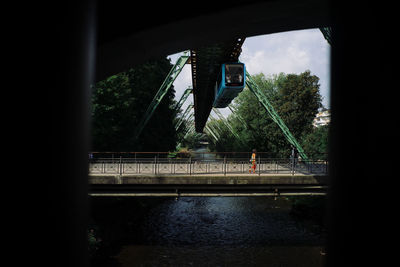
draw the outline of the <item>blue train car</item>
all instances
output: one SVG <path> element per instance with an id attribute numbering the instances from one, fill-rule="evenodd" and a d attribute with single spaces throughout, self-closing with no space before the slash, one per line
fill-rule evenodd
<path id="1" fill-rule="evenodd" d="M 218 108 L 223 108 L 227 107 L 236 96 L 244 89 L 245 85 L 246 74 L 245 65 L 242 63 L 227 63 L 221 65 L 221 71 L 218 77 L 215 87 L 215 97 L 213 107 Z"/>

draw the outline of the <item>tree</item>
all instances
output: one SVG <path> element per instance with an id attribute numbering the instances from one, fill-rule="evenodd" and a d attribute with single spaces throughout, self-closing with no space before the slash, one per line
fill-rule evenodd
<path id="1" fill-rule="evenodd" d="M 328 147 L 328 139 L 329 125 L 325 125 L 323 126 L 314 128 L 310 134 L 304 136 L 302 141 L 303 147 L 303 148 L 308 156 L 313 159 L 327 159 Z"/>
<path id="2" fill-rule="evenodd" d="M 166 151 L 173 150 L 176 145 L 176 135 L 173 123 L 173 116 L 174 95 L 175 91 L 171 88 L 160 104 L 140 136 L 136 141 L 134 135 L 135 128 L 142 117 L 153 98 L 172 66 L 169 60 L 165 59 L 150 61 L 138 67 L 132 68 L 127 71 L 111 76 L 95 85 L 92 96 L 92 150 L 97 151 Z"/>
<path id="3" fill-rule="evenodd" d="M 316 76 L 311 74 L 309 70 L 299 75 L 291 74 L 287 75 L 285 80 L 279 89 L 279 93 L 280 97 L 277 100 L 276 104 L 278 112 L 294 136 L 298 140 L 304 136 L 312 132 L 313 127 L 312 122 L 318 112 L 318 109 L 322 107 L 322 98 L 319 92 L 319 78 Z"/>
<path id="4" fill-rule="evenodd" d="M 320 107 L 322 99 L 319 93 L 319 79 L 316 75 L 311 75 L 310 71 L 306 71 L 298 75 L 281 73 L 267 77 L 262 73 L 252 76 L 258 86 L 267 97 L 296 139 L 300 142 L 304 137 L 312 132 L 312 122 Z M 288 157 L 290 154 L 290 146 L 284 135 L 279 127 L 272 119 L 250 90 L 245 89 L 235 100 L 234 104 L 237 113 L 246 123 L 246 125 L 234 118 L 236 114 L 232 114 L 229 118 L 232 122 L 233 126 L 239 135 L 240 141 L 232 137 L 229 132 L 225 132 L 215 146 L 218 151 L 230 148 L 239 149 L 235 151 L 250 151 L 253 147 L 260 151 L 269 152 L 269 156 L 274 157 Z"/>
<path id="5" fill-rule="evenodd" d="M 247 129 L 241 126 L 238 130 L 242 139 L 244 144 L 248 144 L 242 146 L 244 150 L 249 151 L 254 148 L 255 148 L 259 151 L 269 152 L 271 156 L 275 157 L 280 156 L 279 154 L 282 141 L 285 141 L 285 137 L 276 124 L 269 115 L 263 106 L 258 101 L 256 97 L 252 94 L 250 90 L 244 90 L 235 101 L 236 108 L 239 116 L 241 116 L 247 123 Z M 279 90 L 286 78 L 286 74 L 282 73 L 268 77 L 261 73 L 252 77 L 258 85 L 260 89 L 269 99 L 273 105 L 276 103 L 279 97 Z"/>

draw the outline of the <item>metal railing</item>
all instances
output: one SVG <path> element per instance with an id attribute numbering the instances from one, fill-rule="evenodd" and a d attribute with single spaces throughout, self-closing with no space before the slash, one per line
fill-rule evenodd
<path id="1" fill-rule="evenodd" d="M 126 158 L 120 157 L 118 158 L 95 158 L 89 159 L 89 174 L 103 174 L 126 175 L 132 174 L 155 175 L 185 175 L 208 174 L 248 174 L 251 164 L 247 158 L 235 158 L 205 159 L 185 158 L 177 159 L 161 158 L 157 157 L 151 158 Z M 325 175 L 328 171 L 328 161 L 324 160 L 315 160 L 299 161 L 291 159 L 273 158 L 258 158 L 257 161 L 256 175 L 267 174 L 318 174 Z"/>

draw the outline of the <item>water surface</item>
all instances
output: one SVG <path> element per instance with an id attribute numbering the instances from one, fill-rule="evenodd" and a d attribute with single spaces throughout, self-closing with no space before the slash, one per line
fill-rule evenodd
<path id="1" fill-rule="evenodd" d="M 185 197 L 178 200 L 167 198 L 160 202 L 146 206 L 146 212 L 141 219 L 126 223 L 126 231 L 130 233 L 113 257 L 113 266 L 281 266 L 324 266 L 324 256 L 322 252 L 325 240 L 319 232 L 313 230 L 313 225 L 306 225 L 290 215 L 291 201 L 283 199 L 274 200 L 273 198 L 255 197 Z M 146 198 L 139 200 L 145 203 Z"/>

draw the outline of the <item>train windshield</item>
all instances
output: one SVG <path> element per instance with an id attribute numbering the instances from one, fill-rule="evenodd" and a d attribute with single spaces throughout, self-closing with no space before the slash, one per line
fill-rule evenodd
<path id="1" fill-rule="evenodd" d="M 228 86 L 243 86 L 244 68 L 242 64 L 226 64 L 225 67 L 225 84 Z"/>

